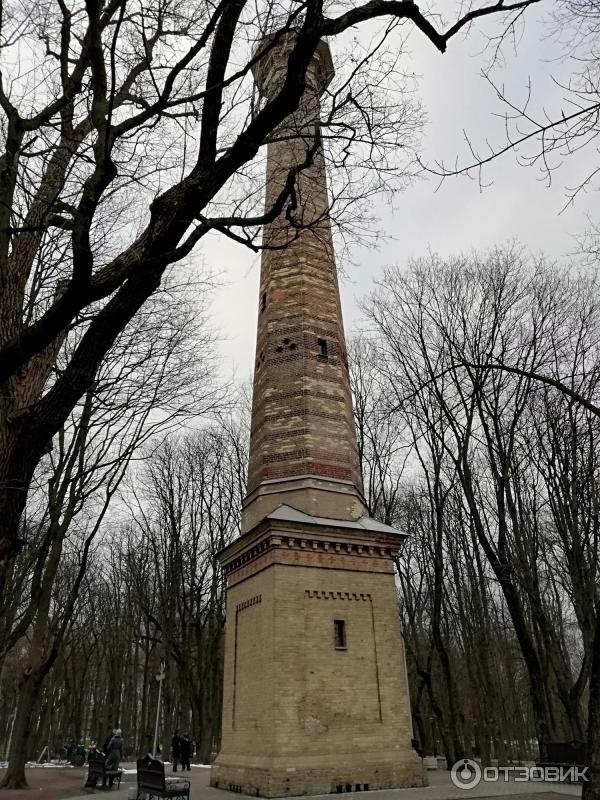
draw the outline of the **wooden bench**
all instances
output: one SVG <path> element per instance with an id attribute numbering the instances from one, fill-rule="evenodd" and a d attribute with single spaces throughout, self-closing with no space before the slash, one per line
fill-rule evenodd
<path id="1" fill-rule="evenodd" d="M 584 768 L 589 765 L 588 748 L 586 743 L 575 740 L 568 742 L 549 742 L 546 746 L 546 758 L 537 762 L 537 766 L 544 767 L 550 767 L 568 770 L 573 767 L 578 768 Z"/>
<path id="2" fill-rule="evenodd" d="M 153 800 L 153 798 L 177 798 L 181 800 L 189 800 L 190 786 L 189 780 L 176 777 L 166 777 L 164 763 L 148 754 L 143 758 L 137 760 L 137 800 Z"/>
<path id="3" fill-rule="evenodd" d="M 122 769 L 111 770 L 106 768 L 106 756 L 100 751 L 90 752 L 88 756 L 88 776 L 85 785 L 88 788 L 96 788 L 99 778 L 105 787 L 109 778 L 113 778 L 119 789 L 122 776 Z"/>

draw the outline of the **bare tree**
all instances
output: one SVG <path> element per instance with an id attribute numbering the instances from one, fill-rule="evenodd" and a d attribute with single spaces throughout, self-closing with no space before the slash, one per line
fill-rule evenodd
<path id="1" fill-rule="evenodd" d="M 542 754 L 546 741 L 580 737 L 585 724 L 582 712 L 583 688 L 588 684 L 593 697 L 593 635 L 597 622 L 590 617 L 590 601 L 597 592 L 596 559 L 597 546 L 596 481 L 597 426 L 591 423 L 597 384 L 599 313 L 597 284 L 593 279 L 565 274 L 543 263 L 529 264 L 515 247 L 495 250 L 483 258 L 474 255 L 445 261 L 434 258 L 413 265 L 407 274 L 390 269 L 369 309 L 387 344 L 380 360 L 397 395 L 396 410 L 414 417 L 413 407 L 427 399 L 427 409 L 438 408 L 444 421 L 444 435 L 436 435 L 460 488 L 477 542 L 501 589 L 529 672 L 531 698 Z M 557 376 L 569 374 L 568 382 L 556 376 L 545 381 L 547 386 L 563 385 L 570 400 L 585 399 L 580 415 L 572 415 L 572 405 L 549 403 L 535 377 L 545 366 Z M 577 623 L 582 658 L 573 658 L 572 641 L 563 624 L 571 610 Z M 590 498 L 577 484 L 590 479 Z M 429 421 L 424 428 L 431 436 L 439 429 Z M 512 363 L 514 368 L 498 369 L 498 365 Z"/>
<path id="2" fill-rule="evenodd" d="M 172 729 L 189 727 L 195 732 L 201 763 L 208 763 L 213 747 L 219 738 L 222 689 L 222 639 L 225 616 L 225 598 L 223 578 L 215 555 L 239 532 L 246 473 L 247 432 L 237 424 L 226 423 L 178 441 L 170 440 L 154 452 L 136 486 L 132 487 L 133 523 L 129 546 L 133 545 L 129 573 L 135 587 L 140 608 L 153 629 L 153 634 L 168 666 L 166 687 L 171 688 L 173 699 L 167 718 Z"/>
<path id="3" fill-rule="evenodd" d="M 148 439 L 197 414 L 216 409 L 224 396 L 214 377 L 213 338 L 203 320 L 201 304 L 189 302 L 189 287 L 172 285 L 154 297 L 146 312 L 137 316 L 115 343 L 108 359 L 101 364 L 94 382 L 57 436 L 35 475 L 36 484 L 30 493 L 29 504 L 32 560 L 24 547 L 28 572 L 26 587 L 21 584 L 18 597 L 9 597 L 9 614 L 0 618 L 4 626 L 0 656 L 4 656 L 16 643 L 26 641 L 19 671 L 17 710 L 9 756 L 9 766 L 2 785 L 12 788 L 25 785 L 24 765 L 31 748 L 32 724 L 43 684 L 71 630 L 94 541 L 102 529 L 113 500 L 131 462 Z M 158 321 L 160 334 L 154 332 Z"/>
<path id="4" fill-rule="evenodd" d="M 483 354 L 466 351 L 453 335 L 444 337 L 451 353 L 452 370 L 483 370 L 490 374 L 501 373 L 543 388 L 543 406 L 545 414 L 540 424 L 539 403 L 535 407 L 535 427 L 542 430 L 541 452 L 547 455 L 541 463 L 541 472 L 546 483 L 556 535 L 556 556 L 550 568 L 568 576 L 566 591 L 581 635 L 582 649 L 577 678 L 573 684 L 569 670 L 570 664 L 564 660 L 559 675 L 553 663 L 561 702 L 573 720 L 578 716 L 586 684 L 588 688 L 587 736 L 590 779 L 583 786 L 583 798 L 596 800 L 600 795 L 600 737 L 598 733 L 600 718 L 600 610 L 598 568 L 598 439 L 600 356 L 598 345 L 600 333 L 600 302 L 596 275 L 575 275 L 562 281 L 562 303 L 556 303 L 557 293 L 550 293 L 548 306 L 534 329 L 526 332 L 519 348 L 492 347 Z M 541 633 L 546 641 L 552 641 L 551 630 L 546 626 Z M 534 345 L 544 340 L 550 346 L 540 348 Z"/>
<path id="5" fill-rule="evenodd" d="M 377 349 L 366 335 L 358 335 L 351 340 L 348 349 L 354 416 L 357 434 L 359 459 L 365 490 L 366 500 L 370 515 L 387 524 L 393 524 L 397 514 L 405 463 L 410 451 L 409 440 L 397 416 L 389 414 L 390 402 L 386 385 L 377 366 Z"/>
<path id="6" fill-rule="evenodd" d="M 501 593 L 495 587 L 494 577 L 475 536 L 474 525 L 451 460 L 446 452 L 454 436 L 431 383 L 413 393 L 409 366 L 417 355 L 408 338 L 403 340 L 403 370 L 397 370 L 397 353 L 390 354 L 390 342 L 372 337 L 351 348 L 359 445 L 366 439 L 366 486 L 374 462 L 378 479 L 376 485 L 393 486 L 393 504 L 375 508 L 375 514 L 392 512 L 388 520 L 410 536 L 397 565 L 401 589 L 401 602 L 411 684 L 415 727 L 424 751 L 434 754 L 438 738 L 450 767 L 462 754 L 481 755 L 483 760 L 521 758 L 530 752 L 529 742 L 535 730 L 524 666 Z M 409 457 L 373 459 L 372 453 L 388 453 L 388 442 L 411 444 Z M 410 395 L 402 408 L 396 408 L 396 392 Z M 367 397 L 373 395 L 373 410 Z"/>
<path id="7" fill-rule="evenodd" d="M 564 164 L 569 164 L 568 176 L 564 180 L 566 198 L 564 207 L 574 202 L 579 195 L 597 188 L 600 169 L 597 157 L 600 128 L 600 64 L 598 57 L 600 42 L 600 10 L 596 0 L 566 0 L 553 4 L 545 22 L 550 28 L 557 61 L 571 64 L 571 74 L 565 79 L 552 78 L 557 91 L 553 102 L 540 107 L 536 101 L 536 84 L 530 76 L 523 96 L 517 97 L 507 91 L 501 79 L 494 73 L 495 59 L 481 73 L 502 109 L 498 114 L 502 124 L 497 144 L 491 144 L 492 138 L 488 135 L 484 144 L 477 141 L 465 131 L 468 155 L 449 166 L 440 160 L 426 169 L 442 179 L 458 175 L 476 177 L 481 185 L 485 184 L 485 166 L 512 152 L 520 165 L 535 169 L 548 186 L 554 183 Z M 593 220 L 585 240 L 587 249 L 597 249 L 597 220 Z M 588 157 L 578 164 L 573 157 L 581 151 Z"/>
<path id="8" fill-rule="evenodd" d="M 322 129 L 332 162 L 349 167 L 338 194 L 352 217 L 350 196 L 378 189 L 403 171 L 405 134 L 414 130 L 415 118 L 402 91 L 394 96 L 400 74 L 391 68 L 401 45 L 404 26 L 415 27 L 442 54 L 453 37 L 481 18 L 498 14 L 508 21 L 537 0 L 473 4 L 449 24 L 412 2 L 377 0 L 348 7 L 326 8 L 321 0 L 267 3 L 239 0 L 190 4 L 185 1 L 89 0 L 84 3 L 46 0 L 32 8 L 16 5 L 3 10 L 1 46 L 5 68 L 0 91 L 4 148 L 0 161 L 2 184 L 0 199 L 0 382 L 2 386 L 0 424 L 0 594 L 4 594 L 11 562 L 20 549 L 19 526 L 30 482 L 45 449 L 93 382 L 98 369 L 121 332 L 158 287 L 167 266 L 187 256 L 210 230 L 257 247 L 258 227 L 294 205 L 294 174 L 290 175 L 272 208 L 258 213 L 260 154 L 280 125 L 297 107 L 305 88 L 307 67 L 321 37 L 338 37 L 369 20 L 380 20 L 381 32 L 363 54 L 354 46 L 328 96 Z M 294 29 L 285 78 L 276 94 L 266 102 L 254 103 L 249 72 L 258 57 L 254 45 L 267 31 L 276 33 L 265 47 L 277 47 L 283 34 Z M 60 352 L 69 353 L 60 372 L 52 370 Z M 18 60 L 26 51 L 30 67 Z M 308 142 L 306 162 L 315 147 Z"/>

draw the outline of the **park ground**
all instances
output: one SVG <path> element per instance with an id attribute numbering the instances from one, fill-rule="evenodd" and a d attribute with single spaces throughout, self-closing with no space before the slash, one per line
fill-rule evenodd
<path id="1" fill-rule="evenodd" d="M 457 789 L 451 782 L 449 772 L 440 770 L 428 772 L 429 786 L 425 788 L 387 790 L 359 793 L 361 800 L 367 800 L 366 794 L 372 800 L 462 800 L 486 800 L 507 795 L 512 800 L 565 800 L 569 797 L 580 797 L 581 789 L 578 785 L 534 782 L 517 784 L 513 781 L 493 783 L 480 783 L 478 787 L 469 790 Z M 126 772 L 119 790 L 114 789 L 110 792 L 85 790 L 83 786 L 87 772 L 86 768 L 32 768 L 27 771 L 27 778 L 30 786 L 30 790 L 8 791 L 2 793 L 2 800 L 89 800 L 92 795 L 108 796 L 113 800 L 128 800 L 131 789 L 135 787 L 134 764 L 122 764 Z M 190 800 L 239 800 L 239 795 L 209 787 L 209 768 L 196 766 L 185 775 L 191 779 Z M 358 794 L 350 793 L 343 795 L 348 800 L 358 800 Z"/>

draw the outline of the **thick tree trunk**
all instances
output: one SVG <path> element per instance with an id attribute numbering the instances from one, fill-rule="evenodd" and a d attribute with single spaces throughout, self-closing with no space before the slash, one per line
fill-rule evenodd
<path id="1" fill-rule="evenodd" d="M 420 670 L 419 674 L 426 686 L 428 698 L 437 723 L 437 728 L 446 760 L 448 769 L 451 769 L 455 762 L 454 753 L 452 750 L 443 711 L 435 696 L 432 681 L 431 673 L 428 668 L 427 670 Z M 435 740 L 435 731 L 432 731 L 432 735 L 434 750 L 436 749 Z"/>
<path id="2" fill-rule="evenodd" d="M 138 754 L 142 756 L 149 752 L 148 747 L 147 735 L 148 725 L 149 682 L 150 670 L 150 650 L 148 642 L 148 625 L 146 621 L 145 631 L 144 649 L 142 680 L 142 695 L 140 709 L 140 721 L 138 733 Z"/>
<path id="3" fill-rule="evenodd" d="M 33 727 L 34 712 L 37 706 L 42 678 L 34 672 L 24 677 L 21 683 L 9 757 L 9 762 L 6 774 L 3 779 L 0 788 L 13 790 L 29 788 L 25 777 L 25 765 L 28 759 L 30 744 L 30 733 Z"/>
<path id="4" fill-rule="evenodd" d="M 596 621 L 593 647 L 589 694 L 588 715 L 588 745 L 589 771 L 589 780 L 583 785 L 582 800 L 600 800 L 600 601 L 596 605 Z"/>
<path id="5" fill-rule="evenodd" d="M 196 756 L 201 764 L 209 764 L 211 756 L 213 736 L 213 723 L 205 713 L 203 717 L 203 722 L 200 733 L 200 741 L 197 749 Z"/>
<path id="6" fill-rule="evenodd" d="M 464 452 L 457 466 L 460 480 L 473 520 L 474 527 L 477 538 L 500 584 L 528 672 L 530 693 L 541 760 L 545 758 L 547 743 L 553 738 L 552 733 L 553 727 L 547 700 L 547 681 L 527 619 L 520 591 L 514 581 L 514 571 L 508 554 L 499 543 L 505 536 L 506 520 L 503 510 L 503 496 L 501 490 L 497 491 L 499 526 L 500 530 L 498 548 L 494 547 L 487 535 L 486 528 L 482 520 L 473 481 L 470 464 Z"/>
<path id="7" fill-rule="evenodd" d="M 435 462 L 434 494 L 431 512 L 432 516 L 431 522 L 434 533 L 434 581 L 433 604 L 431 624 L 433 645 L 438 655 L 447 696 L 448 717 L 447 724 L 447 737 L 451 745 L 451 751 L 447 751 L 446 756 L 448 763 L 448 769 L 452 769 L 453 764 L 464 756 L 463 748 L 460 739 L 458 728 L 458 710 L 456 704 L 456 689 L 454 683 L 451 664 L 442 633 L 442 619 L 444 600 L 444 555 L 443 551 L 445 512 L 447 494 L 440 482 L 441 462 Z"/>
<path id="8" fill-rule="evenodd" d="M 491 763 L 491 755 L 489 731 L 487 726 L 475 723 L 474 727 L 475 731 L 475 737 L 476 747 L 479 752 L 482 766 L 487 768 Z"/>
<path id="9" fill-rule="evenodd" d="M 31 476 L 23 470 L 15 470 L 12 461 L 11 445 L 14 437 L 2 430 L 3 426 L 0 422 L 0 578 L 0 609 L 4 605 L 5 594 L 10 591 L 10 575 L 11 565 L 23 546 L 23 542 L 19 537 L 19 525 L 25 505 L 29 483 Z"/>

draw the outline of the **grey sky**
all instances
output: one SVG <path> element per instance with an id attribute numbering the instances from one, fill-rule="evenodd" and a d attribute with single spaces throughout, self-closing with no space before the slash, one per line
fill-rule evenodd
<path id="1" fill-rule="evenodd" d="M 382 200 L 375 209 L 384 231 L 394 239 L 381 242 L 378 249 L 354 248 L 341 291 L 347 332 L 357 328 L 361 321 L 359 302 L 368 292 L 386 264 L 405 264 L 408 258 L 424 254 L 429 247 L 443 255 L 473 248 L 484 248 L 516 236 L 532 253 L 544 252 L 555 259 L 565 257 L 576 248 L 573 237 L 586 227 L 586 215 L 593 215 L 598 192 L 580 195 L 574 206 L 560 213 L 566 201 L 565 188 L 583 178 L 590 153 L 583 152 L 567 159 L 548 188 L 538 169 L 520 167 L 511 152 L 485 169 L 484 180 L 492 185 L 481 190 L 477 181 L 460 177 L 446 180 L 436 193 L 437 180 L 420 180 L 399 195 L 393 210 Z M 442 158 L 450 165 L 457 156 L 469 158 L 462 128 L 484 153 L 486 139 L 495 143 L 502 140 L 503 121 L 492 115 L 502 113 L 502 106 L 479 73 L 487 56 L 480 54 L 485 42 L 479 27 L 467 37 L 453 41 L 445 55 L 440 55 L 415 31 L 410 37 L 405 67 L 419 75 L 420 94 L 428 119 L 421 150 L 426 160 Z M 225 338 L 221 345 L 226 373 L 233 369 L 242 380 L 251 374 L 254 353 L 260 257 L 222 237 L 214 236 L 205 242 L 201 255 L 214 270 L 220 272 L 226 284 L 217 292 L 213 312 L 215 321 Z M 508 96 L 518 102 L 526 96 L 528 78 L 532 80 L 534 108 L 555 112 L 565 106 L 564 93 L 551 78 L 562 78 L 575 68 L 572 62 L 558 61 L 559 47 L 543 20 L 550 6 L 544 4 L 530 14 L 516 51 L 506 48 L 506 63 L 494 71 L 495 80 L 504 85 Z"/>

